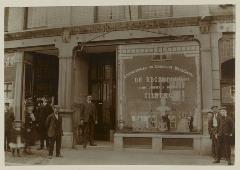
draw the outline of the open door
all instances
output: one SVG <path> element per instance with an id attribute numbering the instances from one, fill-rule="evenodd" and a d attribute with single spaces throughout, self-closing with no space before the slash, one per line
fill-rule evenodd
<path id="1" fill-rule="evenodd" d="M 116 76 L 115 57 L 115 53 L 101 53 L 103 54 L 99 54 L 91 55 L 89 59 L 89 65 L 90 63 L 89 72 L 89 93 L 92 94 L 93 100 L 93 101 L 96 105 L 98 117 L 98 123 L 95 127 L 95 139 L 98 140 L 104 140 L 109 141 L 110 139 L 110 130 L 116 129 L 115 128 L 115 111 L 116 105 L 115 107 L 116 97 Z"/>

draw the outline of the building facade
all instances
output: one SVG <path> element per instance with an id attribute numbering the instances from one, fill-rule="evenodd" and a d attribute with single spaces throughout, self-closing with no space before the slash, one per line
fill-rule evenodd
<path id="1" fill-rule="evenodd" d="M 63 118 L 63 127 L 64 131 L 63 142 L 63 147 L 73 147 L 79 143 L 76 131 L 80 120 L 80 110 L 87 94 L 92 94 L 98 113 L 98 123 L 96 127 L 96 140 L 104 140 L 113 142 L 115 149 L 136 147 L 149 149 L 158 152 L 168 149 L 189 149 L 199 154 L 208 154 L 211 150 L 211 142 L 208 136 L 206 111 L 213 105 L 227 105 L 234 114 L 234 89 L 235 81 L 234 77 L 235 49 L 235 5 L 160 5 L 158 6 L 135 6 L 41 7 L 13 7 L 5 8 L 5 64 L 4 90 L 5 101 L 9 101 L 14 109 L 16 118 L 19 122 L 23 121 L 25 99 L 35 96 L 50 96 L 54 99 L 54 103 L 60 105 Z"/>

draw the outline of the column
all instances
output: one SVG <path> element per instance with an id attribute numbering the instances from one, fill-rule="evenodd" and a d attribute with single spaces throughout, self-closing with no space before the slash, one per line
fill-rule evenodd
<path id="1" fill-rule="evenodd" d="M 211 40 L 212 64 L 212 83 L 213 101 L 213 105 L 217 105 L 220 106 L 221 104 L 220 87 L 220 66 L 219 49 L 219 40 L 222 36 L 222 33 L 214 32 L 212 32 L 211 35 Z"/>
<path id="2" fill-rule="evenodd" d="M 201 69 L 202 75 L 201 73 L 202 79 L 202 109 L 205 110 L 209 109 L 212 105 L 212 69 L 211 44 L 210 35 L 208 34 L 197 34 L 199 35 L 195 35 L 195 37 L 200 43 L 201 62 Z"/>
<path id="3" fill-rule="evenodd" d="M 69 42 L 65 42 L 59 41 L 61 42 L 56 42 L 55 46 L 58 48 L 59 62 L 59 72 L 58 93 L 58 104 L 60 107 L 60 113 L 62 117 L 63 121 L 63 132 L 64 136 L 62 138 L 62 146 L 65 147 L 72 147 L 73 145 L 73 129 L 72 125 L 73 105 L 73 48 L 78 44 Z"/>
<path id="4" fill-rule="evenodd" d="M 21 126 L 21 118 L 23 107 L 24 107 L 23 102 L 23 79 L 23 71 L 24 63 L 23 65 L 24 57 L 24 52 L 16 52 L 15 55 L 15 65 L 16 69 L 15 74 L 14 94 L 14 106 L 15 122 L 17 129 L 20 130 Z M 21 135 L 17 136 L 17 143 L 19 147 L 21 143 Z"/>

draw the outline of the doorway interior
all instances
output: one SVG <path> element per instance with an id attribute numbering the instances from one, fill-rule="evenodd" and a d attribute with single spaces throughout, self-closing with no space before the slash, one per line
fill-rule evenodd
<path id="1" fill-rule="evenodd" d="M 24 97 L 25 99 L 32 98 L 50 97 L 53 99 L 53 103 L 57 105 L 58 95 L 58 81 L 59 67 L 59 63 L 57 55 L 53 55 L 56 53 L 55 51 L 50 53 L 49 50 L 48 51 L 30 52 L 26 53 L 25 58 L 24 71 L 24 75 L 25 79 L 24 84 L 25 92 Z"/>
<path id="2" fill-rule="evenodd" d="M 112 133 L 115 128 L 116 123 L 116 53 L 108 52 L 110 53 L 102 53 L 92 54 L 88 56 L 89 60 L 88 82 L 88 93 L 92 95 L 93 101 L 96 105 L 97 113 L 98 124 L 96 124 L 95 129 L 95 140 L 111 141 L 112 137 Z"/>

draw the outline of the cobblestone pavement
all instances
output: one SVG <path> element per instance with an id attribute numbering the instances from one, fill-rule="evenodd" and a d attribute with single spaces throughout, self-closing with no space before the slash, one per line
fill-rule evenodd
<path id="1" fill-rule="evenodd" d="M 223 160 L 222 159 L 220 164 L 213 164 L 213 159 L 209 156 L 205 156 L 197 155 L 192 153 L 172 152 L 154 153 L 144 150 L 135 149 L 127 150 L 115 150 L 111 147 L 88 147 L 84 151 L 81 146 L 76 149 L 63 149 L 62 151 L 64 158 L 53 157 L 52 159 L 48 159 L 48 150 L 38 150 L 35 148 L 32 149 L 33 155 L 27 155 L 22 153 L 21 157 L 13 157 L 9 151 L 5 153 L 5 166 L 18 165 L 214 165 L 227 165 L 227 161 Z"/>

